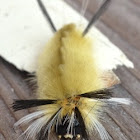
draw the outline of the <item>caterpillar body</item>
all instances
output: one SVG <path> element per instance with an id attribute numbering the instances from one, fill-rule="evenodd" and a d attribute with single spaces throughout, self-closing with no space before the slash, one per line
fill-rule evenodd
<path id="1" fill-rule="evenodd" d="M 15 125 L 16 126 L 23 124 L 31 123 L 23 134 L 26 134 L 26 138 L 29 138 L 39 140 L 54 139 L 50 137 L 52 133 L 57 134 L 57 139 L 64 140 L 72 139 L 73 140 L 88 140 L 93 139 L 96 130 L 98 132 L 102 140 L 106 140 L 110 138 L 108 133 L 100 122 L 100 118 L 102 118 L 102 114 L 104 111 L 103 107 L 105 107 L 112 102 L 117 103 L 122 103 L 127 104 L 129 103 L 127 99 L 112 98 L 111 86 L 118 82 L 118 81 L 110 83 L 111 79 L 107 80 L 103 78 L 105 73 L 98 66 L 98 61 L 95 56 L 96 52 L 94 48 L 94 39 L 88 36 L 85 36 L 89 29 L 89 25 L 84 32 L 78 28 L 74 23 L 66 25 L 56 32 L 52 38 L 48 43 L 40 55 L 38 59 L 38 67 L 36 75 L 38 88 L 37 89 L 37 95 L 38 99 L 28 100 L 16 100 L 13 104 L 13 109 L 16 111 L 32 107 L 38 107 L 38 111 L 30 114 L 20 119 Z M 102 12 L 97 12 L 93 19 L 91 23 L 99 16 Z M 55 29 L 52 23 L 50 24 L 55 31 Z M 108 0 L 102 5 L 107 4 Z M 42 5 L 43 7 L 42 3 L 38 3 Z"/>

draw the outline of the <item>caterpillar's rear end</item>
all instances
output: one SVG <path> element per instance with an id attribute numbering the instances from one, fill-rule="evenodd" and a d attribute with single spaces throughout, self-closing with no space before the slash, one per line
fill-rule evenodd
<path id="1" fill-rule="evenodd" d="M 39 140 L 53 139 L 51 136 L 52 133 L 56 134 L 58 139 L 62 140 L 66 140 L 70 139 L 75 140 L 80 140 L 84 139 L 86 140 L 93 139 L 97 130 L 102 140 L 106 140 L 109 139 L 109 135 L 103 126 L 100 122 L 100 119 L 104 110 L 103 107 L 107 106 L 108 102 L 128 103 L 126 99 L 122 100 L 111 98 L 111 93 L 109 85 L 104 78 L 104 73 L 98 66 L 98 61 L 95 56 L 96 52 L 94 49 L 94 40 L 87 36 L 84 36 L 83 32 L 77 28 L 74 24 L 70 24 L 65 26 L 61 29 L 57 31 L 52 39 L 48 43 L 40 55 L 38 63 L 38 67 L 36 75 L 37 79 L 37 86 L 38 84 L 37 95 L 38 99 L 32 100 L 18 100 L 14 102 L 13 107 L 15 111 L 23 109 L 32 107 L 39 106 L 37 111 L 26 116 L 20 119 L 15 125 L 15 126 L 27 123 L 31 123 L 24 133 L 25 133 L 28 138 Z"/>

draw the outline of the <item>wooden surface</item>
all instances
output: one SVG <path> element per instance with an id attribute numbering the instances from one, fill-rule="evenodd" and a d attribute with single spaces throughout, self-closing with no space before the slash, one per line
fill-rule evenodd
<path id="1" fill-rule="evenodd" d="M 110 109 L 107 113 L 105 117 L 105 121 L 103 123 L 110 135 L 113 140 L 140 140 L 140 61 L 140 42 L 139 44 L 140 38 L 140 0 L 113 0 L 113 1 L 108 10 L 95 25 L 116 45 L 127 55 L 130 60 L 134 63 L 135 67 L 134 69 L 128 69 L 124 67 L 120 67 L 115 71 L 121 80 L 122 84 L 117 87 L 114 91 L 114 96 L 118 97 L 129 98 L 131 99 L 132 103 L 130 106 L 126 106 L 112 107 Z M 0 140 L 14 140 L 18 138 L 21 133 L 25 128 L 20 128 L 15 131 L 13 128 L 14 123 L 22 117 L 29 113 L 31 110 L 24 110 L 17 112 L 12 112 L 11 105 L 14 99 L 27 99 L 32 97 L 33 90 L 31 90 L 31 86 L 29 84 L 25 79 L 29 77 L 28 73 L 19 71 L 13 66 L 9 64 L 0 57 Z M 97 0 L 92 0 L 88 7 L 88 13 L 87 11 L 86 16 L 89 20 L 95 11 L 98 4 Z M 75 4 L 75 9 L 79 9 L 80 4 L 81 0 Z M 21 136 L 19 139 L 23 139 Z"/>

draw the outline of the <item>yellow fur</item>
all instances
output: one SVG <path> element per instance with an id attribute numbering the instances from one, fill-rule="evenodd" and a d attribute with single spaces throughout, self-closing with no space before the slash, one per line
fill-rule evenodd
<path id="1" fill-rule="evenodd" d="M 63 99 L 91 91 L 93 91 L 99 89 L 104 88 L 104 83 L 102 79 L 99 77 L 101 77 L 101 73 L 97 66 L 96 62 L 96 58 L 94 58 L 94 43 L 90 38 L 82 36 L 82 32 L 75 27 L 75 25 L 71 24 L 65 26 L 55 34 L 53 38 L 52 38 L 44 49 L 39 59 L 39 64 L 37 72 L 38 90 L 38 92 L 39 98 L 44 99 Z"/>
<path id="2" fill-rule="evenodd" d="M 55 112 L 57 112 L 58 108 L 61 108 L 60 119 L 62 119 L 67 115 L 72 116 L 73 110 L 77 107 L 81 113 L 83 119 L 84 119 L 87 130 L 89 135 L 93 132 L 94 127 L 94 123 L 98 120 L 98 112 L 101 108 L 103 106 L 103 102 L 87 98 L 82 98 L 77 95 L 81 95 L 80 94 L 100 89 L 105 88 L 104 80 L 101 78 L 102 74 L 98 66 L 97 60 L 94 56 L 94 44 L 93 40 L 87 37 L 82 36 L 82 32 L 76 28 L 74 24 L 70 24 L 65 26 L 57 32 L 44 49 L 41 55 L 40 54 L 38 69 L 37 73 L 38 89 L 38 97 L 41 99 L 54 99 L 58 100 L 56 103 L 56 107 Z M 51 106 L 53 107 L 53 105 L 47 105 L 41 107 L 42 110 L 46 109 L 47 110 L 51 110 Z M 51 115 L 53 116 L 54 112 Z"/>
<path id="3" fill-rule="evenodd" d="M 49 138 L 51 131 L 59 135 L 59 140 L 61 137 L 70 138 L 75 137 L 76 139 L 82 137 L 86 139 L 86 137 L 93 139 L 93 131 L 94 129 L 99 132 L 99 134 L 102 140 L 106 140 L 109 139 L 109 135 L 99 120 L 100 116 L 103 111 L 102 107 L 108 104 L 106 102 L 112 102 L 113 100 L 119 103 L 129 103 L 125 100 L 121 100 L 108 98 L 100 98 L 85 96 L 80 95 L 88 92 L 97 93 L 91 91 L 97 91 L 115 84 L 116 82 L 116 78 L 112 81 L 113 76 L 110 72 L 103 75 L 103 73 L 98 66 L 98 60 L 96 60 L 96 51 L 94 48 L 94 40 L 86 36 L 83 36 L 81 31 L 76 28 L 74 24 L 70 24 L 65 26 L 61 29 L 55 33 L 54 37 L 50 40 L 40 55 L 38 63 L 37 75 L 37 85 L 38 83 L 37 97 L 42 100 L 46 101 L 46 105 L 42 104 L 39 108 L 39 111 L 26 116 L 22 119 L 18 121 L 16 125 L 27 123 L 31 123 L 31 125 L 27 128 L 25 132 L 27 136 L 34 139 L 38 136 L 38 140 L 41 138 L 43 140 Z M 63 129 L 61 133 L 56 131 L 62 129 Z M 56 101 L 50 101 L 50 104 L 48 99 L 54 100 Z M 20 103 L 17 107 L 21 108 Z M 111 80 L 107 78 L 111 76 Z M 100 95 L 104 94 L 101 91 Z"/>

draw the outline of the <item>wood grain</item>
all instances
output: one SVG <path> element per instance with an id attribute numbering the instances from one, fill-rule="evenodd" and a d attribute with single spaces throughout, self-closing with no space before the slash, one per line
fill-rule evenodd
<path id="1" fill-rule="evenodd" d="M 112 4 L 106 12 L 96 24 L 96 28 L 97 27 L 116 45 L 127 55 L 130 60 L 134 63 L 135 67 L 134 69 L 128 69 L 124 67 L 119 67 L 116 71 L 115 69 L 116 74 L 120 77 L 122 84 L 118 86 L 114 89 L 114 94 L 113 96 L 121 98 L 129 98 L 132 102 L 130 106 L 123 105 L 118 107 L 112 105 L 104 116 L 103 124 L 109 133 L 112 140 L 140 140 L 140 61 L 139 63 L 140 57 L 140 42 L 139 44 L 140 36 L 140 0 L 122 0 L 124 1 L 113 0 Z M 25 72 L 22 72 L 18 70 L 13 66 L 5 61 L 0 57 L 0 140 L 14 140 L 18 138 L 23 140 L 23 137 L 19 137 L 21 133 L 22 133 L 26 126 L 19 128 L 15 130 L 13 128 L 14 123 L 22 117 L 26 115 L 33 110 L 23 110 L 18 112 L 14 112 L 11 108 L 11 104 L 13 103 L 13 99 L 28 99 L 34 97 L 34 92 L 26 79 L 29 78 L 29 74 Z M 86 18 L 90 19 L 97 9 L 100 4 L 98 0 L 91 0 L 86 13 Z M 73 4 L 71 5 L 78 10 L 80 9 L 81 4 L 81 0 L 72 0 Z M 95 140 L 99 140 L 98 136 Z M 71 0 L 68 3 L 71 4 Z"/>

